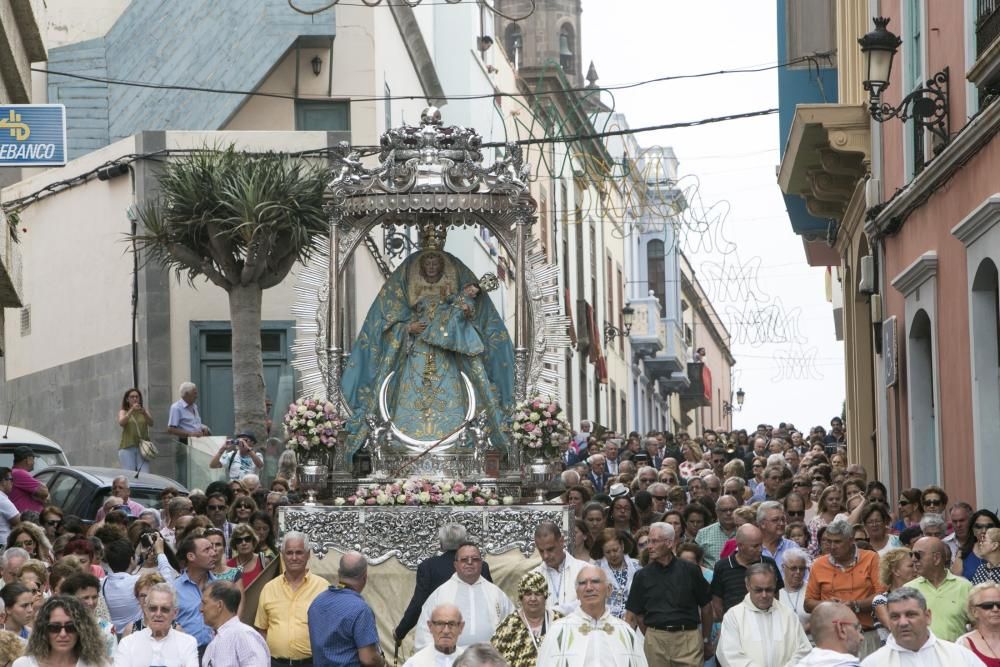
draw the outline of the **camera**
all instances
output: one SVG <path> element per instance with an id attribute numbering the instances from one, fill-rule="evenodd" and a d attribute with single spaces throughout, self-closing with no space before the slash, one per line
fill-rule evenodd
<path id="1" fill-rule="evenodd" d="M 149 532 L 141 535 L 140 538 L 140 542 L 142 546 L 148 549 L 153 547 L 156 541 L 157 537 L 156 533 Z"/>

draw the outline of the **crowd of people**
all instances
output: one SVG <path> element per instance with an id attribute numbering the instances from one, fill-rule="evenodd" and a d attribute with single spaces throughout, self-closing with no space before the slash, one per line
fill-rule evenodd
<path id="1" fill-rule="evenodd" d="M 805 435 L 789 424 L 728 433 L 595 435 L 587 422 L 562 452 L 563 470 L 550 502 L 571 508 L 571 532 L 545 521 L 533 533 L 541 564 L 519 578 L 513 600 L 495 583 L 481 550 L 460 524 L 446 524 L 439 533 L 441 553 L 419 564 L 414 593 L 392 633 L 397 649 L 412 632 L 414 649 L 403 667 L 691 666 L 982 665 L 1000 667 L 1000 518 L 937 486 L 899 490 L 891 506 L 888 488 L 847 458 L 842 420 L 834 418 L 829 431 L 817 426 Z M 119 476 L 93 524 L 50 504 L 49 490 L 31 475 L 35 457 L 27 446 L 16 451 L 12 468 L 0 468 L 0 619 L 0 665 L 332 666 L 385 664 L 374 613 L 362 594 L 368 582 L 368 560 L 358 551 L 342 554 L 334 584 L 308 570 L 312 551 L 308 535 L 289 531 L 276 540 L 277 508 L 298 501 L 293 467 L 262 489 L 252 434 L 242 434 L 220 449 L 212 465 L 228 468 L 227 479 L 185 496 L 167 487 L 157 508 L 146 508 L 131 498 L 128 475 Z M 140 438 L 152 420 L 132 389 L 123 399 L 120 424 Z M 241 622 L 246 589 L 279 557 L 282 573 L 262 586 L 251 625 Z M 173 413 L 188 410 L 195 419 L 196 388 L 170 414 L 186 434 L 197 431 Z M 122 464 L 140 464 L 129 451 Z"/>
<path id="2" fill-rule="evenodd" d="M 416 626 L 417 656 L 407 665 L 447 665 L 456 645 L 492 645 L 507 666 L 720 666 L 724 667 L 954 665 L 1000 666 L 1000 522 L 994 512 L 951 497 L 941 486 L 903 489 L 892 507 L 888 489 L 858 464 L 848 464 L 842 419 L 834 418 L 829 432 L 818 426 L 805 435 L 788 424 L 726 434 L 708 430 L 698 437 L 658 433 L 595 437 L 586 424 L 563 452 L 562 494 L 552 501 L 573 507 L 573 537 L 552 522 L 540 524 L 534 542 L 543 564 L 521 578 L 514 602 L 491 584 L 478 547 L 465 541 L 461 526 L 445 526 L 440 535 L 442 554 L 426 562 L 410 605 L 393 634 L 398 643 Z M 437 618 L 451 619 L 445 642 L 438 639 Z"/>

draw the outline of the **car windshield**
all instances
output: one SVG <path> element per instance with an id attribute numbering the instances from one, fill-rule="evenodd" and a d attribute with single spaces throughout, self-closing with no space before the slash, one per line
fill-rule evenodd
<path id="1" fill-rule="evenodd" d="M 31 474 L 35 474 L 50 466 L 57 465 L 69 465 L 65 457 L 58 452 L 50 451 L 36 451 L 34 467 Z M 12 467 L 13 461 L 13 451 L 2 451 L 0 454 L 0 467 Z"/>

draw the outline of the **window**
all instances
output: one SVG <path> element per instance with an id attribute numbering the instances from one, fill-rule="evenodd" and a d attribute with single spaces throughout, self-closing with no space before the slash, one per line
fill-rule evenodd
<path id="1" fill-rule="evenodd" d="M 25 305 L 20 312 L 20 335 L 23 337 L 30 335 L 31 331 L 31 314 L 30 305 Z"/>
<path id="2" fill-rule="evenodd" d="M 296 131 L 350 131 L 350 101 L 324 101 L 300 100 L 295 102 Z"/>
<path id="3" fill-rule="evenodd" d="M 609 323 L 613 323 L 616 321 L 615 312 L 615 293 L 612 282 L 614 276 L 612 259 L 609 254 L 606 258 L 605 286 L 606 300 L 606 307 L 605 320 Z"/>
<path id="4" fill-rule="evenodd" d="M 574 74 L 576 70 L 574 48 L 575 50 L 575 37 L 573 28 L 570 24 L 564 23 L 560 31 L 559 38 L 559 55 L 560 65 L 566 74 Z"/>
<path id="5" fill-rule="evenodd" d="M 836 49 L 836 4 L 825 0 L 793 0 L 785 3 L 787 22 L 786 62 L 817 53 L 826 53 Z M 811 63 L 802 63 L 792 67 L 808 68 Z"/>
<path id="6" fill-rule="evenodd" d="M 610 430 L 614 432 L 618 432 L 618 420 L 617 409 L 618 399 L 617 390 L 615 385 L 612 381 L 610 384 L 609 417 L 610 425 Z"/>
<path id="7" fill-rule="evenodd" d="M 617 269 L 617 292 L 619 296 L 619 304 L 623 307 L 618 310 L 617 316 L 618 322 L 618 327 L 623 333 L 623 335 L 619 337 L 619 352 L 624 355 L 624 341 L 625 337 L 624 332 L 624 316 L 622 312 L 625 303 L 624 299 L 623 278 L 623 271 L 620 265 Z"/>
<path id="8" fill-rule="evenodd" d="M 516 70 L 520 68 L 523 62 L 523 35 L 520 26 L 513 22 L 506 30 L 504 45 L 508 57 Z"/>
<path id="9" fill-rule="evenodd" d="M 903 71 L 902 78 L 903 90 L 900 94 L 905 95 L 924 84 L 926 78 L 925 53 L 925 0 L 904 0 L 901 5 L 902 13 L 903 44 L 900 50 L 903 61 Z M 911 119 L 905 123 L 904 138 L 904 169 L 907 179 L 911 178 L 922 171 L 925 161 L 925 131 L 920 128 Z"/>
<path id="10" fill-rule="evenodd" d="M 664 244 L 662 240 L 655 239 L 647 242 L 647 273 L 649 290 L 659 299 L 661 311 L 665 304 L 665 285 Z"/>

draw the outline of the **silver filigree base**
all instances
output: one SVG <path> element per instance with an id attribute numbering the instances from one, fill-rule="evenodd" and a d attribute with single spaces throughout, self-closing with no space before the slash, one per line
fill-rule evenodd
<path id="1" fill-rule="evenodd" d="M 309 536 L 313 552 L 321 558 L 331 550 L 342 552 L 358 549 L 374 565 L 395 557 L 408 569 L 415 569 L 422 560 L 439 553 L 438 530 L 447 523 L 460 523 L 467 529 L 469 538 L 479 544 L 484 554 L 498 554 L 517 549 L 527 558 L 535 552 L 534 531 L 544 520 L 559 524 L 570 545 L 573 532 L 573 509 L 563 505 L 542 504 L 502 506 L 365 507 L 308 507 L 286 506 L 278 508 L 279 532 L 300 531 Z"/>

